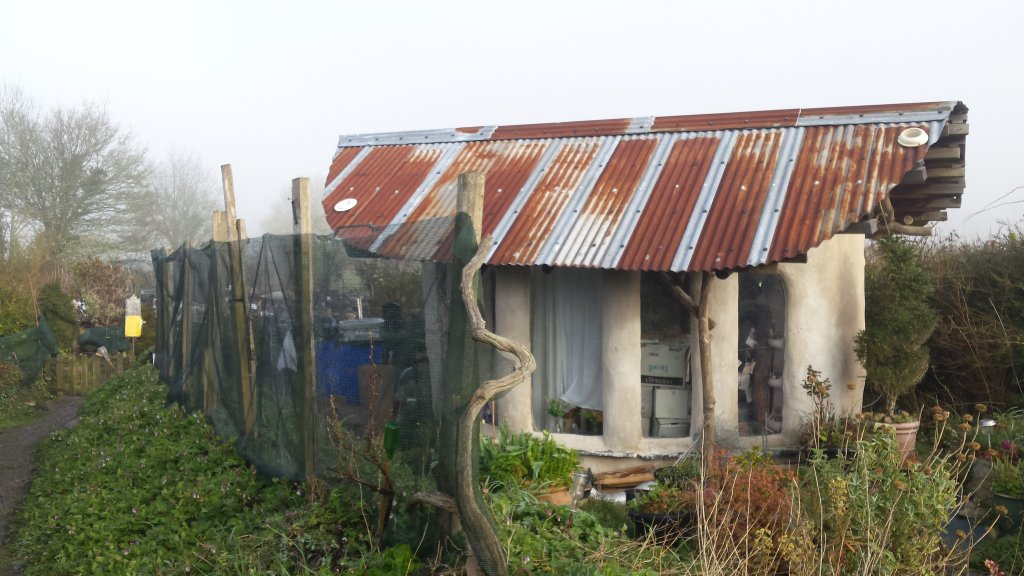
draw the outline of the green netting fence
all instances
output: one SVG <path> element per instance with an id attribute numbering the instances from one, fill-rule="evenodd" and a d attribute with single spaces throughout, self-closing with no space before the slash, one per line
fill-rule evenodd
<path id="1" fill-rule="evenodd" d="M 383 458 L 384 444 L 394 443 L 393 459 L 388 460 L 398 496 L 393 513 L 382 519 L 391 541 L 419 545 L 428 513 L 420 506 L 409 512 L 403 498 L 419 492 L 436 490 L 451 479 L 441 471 L 455 449 L 440 432 L 444 419 L 455 419 L 466 399 L 446 396 L 442 386 L 449 335 L 449 298 L 456 289 L 444 242 L 430 257 L 379 257 L 383 230 L 328 237 L 274 236 L 153 251 L 157 285 L 157 335 L 155 363 L 169 390 L 169 400 L 205 413 L 221 436 L 236 439 L 238 451 L 264 473 L 300 480 L 311 470 L 327 482 L 350 482 L 359 473 L 352 451 L 377 452 L 369 458 Z M 480 373 L 487 378 L 509 373 L 513 362 L 481 345 L 476 345 Z M 301 300 L 303 286 L 312 277 L 311 315 Z M 453 218 L 431 224 L 446 234 L 449 253 Z M 303 240 L 312 244 L 312 258 L 303 257 Z M 487 318 L 488 289 L 481 294 Z"/>
<path id="2" fill-rule="evenodd" d="M 16 365 L 20 368 L 22 375 L 22 384 L 33 382 L 43 368 L 50 357 L 57 354 L 57 342 L 44 317 L 40 316 L 38 325 L 14 335 L 0 336 L 0 363 L 8 363 Z"/>

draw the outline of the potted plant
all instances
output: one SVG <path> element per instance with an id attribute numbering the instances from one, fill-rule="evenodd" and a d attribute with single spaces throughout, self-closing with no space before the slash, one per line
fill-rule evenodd
<path id="1" fill-rule="evenodd" d="M 524 432 L 517 434 L 510 432 L 505 424 L 499 426 L 497 438 L 480 436 L 480 475 L 494 491 L 510 486 L 522 487 L 541 499 L 558 504 L 569 504 L 571 500 L 569 488 L 573 472 L 577 470 L 580 463 L 578 453 L 557 443 L 547 431 L 539 435 Z"/>
<path id="2" fill-rule="evenodd" d="M 994 502 L 1000 512 L 1004 514 L 1003 524 L 1008 530 L 1013 531 L 1020 527 L 1024 510 L 1024 461 L 995 460 L 991 468 L 992 480 L 991 486 Z M 1005 513 L 1001 508 L 1005 508 Z"/>
<path id="3" fill-rule="evenodd" d="M 570 406 L 565 401 L 558 398 L 553 398 L 548 401 L 547 413 L 555 419 L 555 432 L 563 432 L 563 423 L 567 413 L 570 409 Z"/>
<path id="4" fill-rule="evenodd" d="M 672 544 L 682 536 L 693 532 L 696 526 L 697 512 L 698 485 L 702 480 L 701 460 L 697 458 L 684 458 L 673 465 L 660 468 L 653 472 L 656 482 L 650 490 L 643 492 L 629 503 L 629 516 L 633 522 L 635 536 L 644 537 L 648 534 L 653 534 L 655 541 L 664 544 Z"/>
<path id="5" fill-rule="evenodd" d="M 912 453 L 920 418 L 908 418 L 897 413 L 896 402 L 902 396 L 913 390 L 923 377 L 929 367 L 929 352 L 926 343 L 937 323 L 937 315 L 927 302 L 934 289 L 930 272 L 921 260 L 917 248 L 901 237 L 889 236 L 876 242 L 876 250 L 865 269 L 865 329 L 859 332 L 855 340 L 855 354 L 867 371 L 867 383 L 884 398 L 886 414 L 893 419 L 893 425 L 905 457 Z"/>
<path id="6" fill-rule="evenodd" d="M 696 486 L 682 487 L 656 484 L 630 502 L 629 517 L 633 520 L 634 537 L 645 538 L 651 535 L 658 544 L 669 545 L 673 544 L 685 535 L 692 534 L 696 526 L 698 493 Z"/>

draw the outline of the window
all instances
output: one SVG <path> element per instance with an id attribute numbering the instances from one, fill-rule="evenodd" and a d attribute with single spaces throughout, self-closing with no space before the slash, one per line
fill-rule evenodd
<path id="1" fill-rule="evenodd" d="M 778 433 L 782 431 L 783 379 L 785 317 L 786 305 L 784 287 L 780 278 L 777 274 L 758 272 L 739 273 L 739 310 L 738 376 L 739 431 L 741 436 L 753 436 Z"/>
<path id="2" fill-rule="evenodd" d="M 561 432 L 598 435 L 603 431 L 602 350 L 602 295 L 600 270 L 555 269 L 545 273 L 538 268 L 533 275 L 532 322 L 532 351 L 538 364 L 532 380 L 532 404 L 534 421 L 536 428 Z"/>
<path id="3" fill-rule="evenodd" d="M 672 295 L 667 278 L 656 273 L 644 273 L 641 278 L 641 371 L 639 382 L 641 389 L 641 407 L 640 414 L 642 430 L 645 437 L 683 437 L 690 435 L 690 419 L 692 390 L 690 374 L 690 331 L 691 319 L 689 313 Z"/>

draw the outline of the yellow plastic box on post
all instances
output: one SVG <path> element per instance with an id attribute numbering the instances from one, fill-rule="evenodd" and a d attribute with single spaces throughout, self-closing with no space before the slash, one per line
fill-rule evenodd
<path id="1" fill-rule="evenodd" d="M 139 297 L 132 296 L 125 300 L 125 310 L 126 314 L 125 321 L 125 337 L 130 338 L 137 338 L 141 336 L 141 330 L 143 322 L 141 314 L 141 303 Z"/>
<path id="2" fill-rule="evenodd" d="M 132 338 L 137 338 L 141 336 L 141 333 L 143 321 L 141 316 L 126 316 L 125 321 L 125 337 Z"/>

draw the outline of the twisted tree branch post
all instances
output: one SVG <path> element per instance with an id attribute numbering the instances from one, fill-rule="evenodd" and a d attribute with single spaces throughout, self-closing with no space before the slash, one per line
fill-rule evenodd
<path id="1" fill-rule="evenodd" d="M 493 238 L 489 235 L 482 242 L 475 255 L 462 271 L 461 294 L 468 314 L 473 339 L 515 357 L 516 366 L 511 373 L 501 378 L 485 381 L 471 396 L 459 422 L 456 443 L 456 472 L 457 476 L 455 500 L 461 521 L 474 553 L 484 567 L 495 566 L 495 572 L 490 576 L 505 576 L 507 572 L 507 562 L 488 515 L 481 508 L 474 493 L 473 462 L 473 444 L 476 440 L 475 424 L 482 408 L 497 395 L 513 388 L 526 380 L 536 370 L 536 362 L 533 356 L 523 345 L 488 331 L 477 304 L 474 280 L 493 244 Z"/>
<path id="2" fill-rule="evenodd" d="M 714 274 L 710 272 L 703 272 L 701 278 L 701 283 L 698 307 L 698 324 L 699 352 L 702 381 L 703 411 L 702 454 L 705 467 L 710 467 L 714 465 L 715 451 L 715 408 L 716 404 L 710 345 L 712 339 L 709 312 L 709 300 L 711 289 L 711 285 Z"/>

